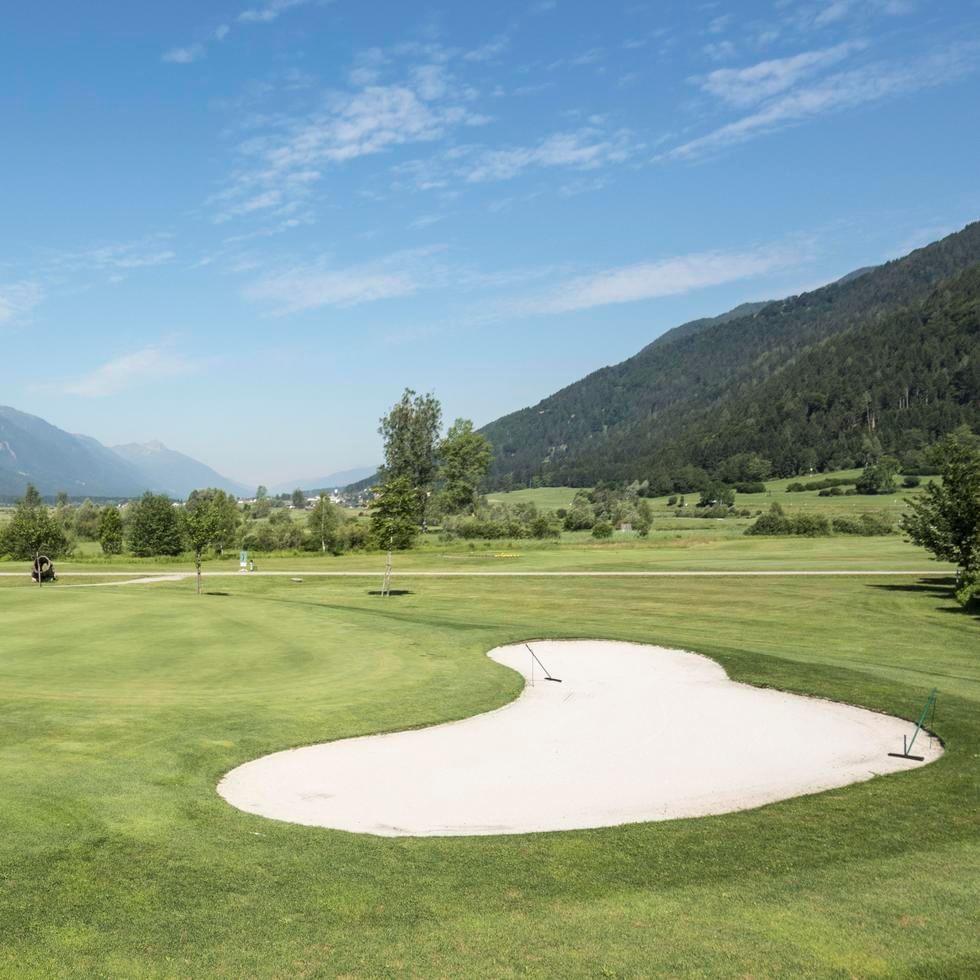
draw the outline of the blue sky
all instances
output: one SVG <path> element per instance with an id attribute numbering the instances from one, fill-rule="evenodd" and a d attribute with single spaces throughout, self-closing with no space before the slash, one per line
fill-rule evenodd
<path id="1" fill-rule="evenodd" d="M 378 461 L 377 419 L 407 386 L 436 392 L 448 417 L 470 416 L 478 425 L 535 401 L 594 369 L 629 356 L 670 326 L 735 305 L 810 289 L 855 268 L 894 257 L 980 217 L 980 0 L 761 0 L 736 3 L 539 0 L 488 4 L 297 0 L 80 4 L 37 1 L 8 8 L 0 41 L 0 215 L 0 401 L 110 443 L 159 439 L 249 483 L 284 481 Z"/>

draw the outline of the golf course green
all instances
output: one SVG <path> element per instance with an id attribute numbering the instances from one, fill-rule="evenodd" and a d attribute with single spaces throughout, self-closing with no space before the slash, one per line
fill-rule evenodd
<path id="1" fill-rule="evenodd" d="M 41 590 L 20 579 L 0 579 L 0 827 L 0 974 L 11 976 L 462 976 L 801 975 L 963 977 L 980 972 L 976 925 L 980 891 L 980 622 L 956 606 L 941 580 L 870 575 L 862 578 L 578 579 L 404 579 L 405 594 L 380 599 L 364 579 L 218 578 L 198 598 L 192 581 L 77 589 L 70 577 Z M 934 728 L 946 743 L 944 758 L 922 769 L 726 816 L 583 831 L 505 837 L 384 839 L 270 821 L 232 809 L 214 790 L 223 773 L 246 761 L 282 748 L 457 719 L 501 705 L 519 694 L 520 678 L 484 656 L 495 645 L 539 637 L 593 637 L 657 643 L 709 654 L 737 680 L 840 700 L 914 719 L 933 686 L 940 692 Z M 737 729 L 717 751 L 733 758 L 740 749 Z"/>

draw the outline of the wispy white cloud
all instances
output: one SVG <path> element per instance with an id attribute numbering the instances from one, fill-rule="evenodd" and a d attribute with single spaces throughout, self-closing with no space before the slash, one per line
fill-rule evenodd
<path id="1" fill-rule="evenodd" d="M 0 282 L 0 324 L 17 321 L 25 317 L 44 300 L 44 291 L 39 282 L 23 280 L 4 284 Z"/>
<path id="2" fill-rule="evenodd" d="M 640 263 L 604 270 L 594 274 L 566 280 L 545 294 L 519 303 L 519 311 L 529 315 L 568 313 L 607 305 L 620 304 L 682 294 L 705 288 L 757 277 L 799 264 L 803 259 L 805 252 L 797 245 L 760 248 L 739 252 L 702 252 L 657 261 Z"/>
<path id="3" fill-rule="evenodd" d="M 244 23 L 270 23 L 276 20 L 284 13 L 294 8 L 308 4 L 312 0 L 268 0 L 270 1 L 260 6 L 246 9 L 239 14 L 237 19 Z"/>
<path id="4" fill-rule="evenodd" d="M 570 59 L 568 63 L 573 66 L 587 66 L 599 63 L 605 56 L 605 51 L 601 48 L 591 48 Z"/>
<path id="5" fill-rule="evenodd" d="M 439 155 L 408 161 L 393 168 L 396 179 L 394 188 L 401 191 L 406 185 L 422 191 L 438 191 L 444 194 L 456 182 L 473 185 L 512 180 L 534 170 L 554 169 L 585 172 L 595 172 L 607 167 L 623 164 L 641 152 L 645 145 L 636 141 L 632 133 L 624 129 L 609 131 L 603 128 L 605 119 L 590 116 L 589 125 L 575 130 L 553 133 L 528 146 L 513 146 L 497 149 L 479 144 L 457 145 Z M 598 178 L 591 182 L 591 189 L 595 189 Z"/>
<path id="6" fill-rule="evenodd" d="M 476 170 L 469 173 L 467 180 L 474 181 L 508 177 L 520 172 L 529 166 L 550 167 L 565 167 L 589 170 L 611 163 L 621 163 L 628 159 L 634 151 L 632 136 L 626 129 L 607 135 L 590 128 L 571 133 L 558 133 L 545 138 L 535 147 L 528 149 L 506 150 L 491 154 L 483 160 Z"/>
<path id="7" fill-rule="evenodd" d="M 835 24 L 855 15 L 879 14 L 889 16 L 902 16 L 912 13 L 916 6 L 915 0 L 829 0 L 826 4 L 817 10 L 813 16 L 813 24 L 817 27 L 824 27 Z"/>
<path id="8" fill-rule="evenodd" d="M 833 0 L 817 14 L 814 21 L 817 26 L 823 27 L 841 20 L 848 16 L 854 4 L 853 0 Z"/>
<path id="9" fill-rule="evenodd" d="M 94 270 L 114 272 L 124 272 L 167 264 L 176 258 L 176 252 L 169 246 L 167 236 L 152 236 L 138 241 L 95 245 L 81 249 L 53 253 L 49 261 L 52 270 L 70 270 L 81 271 Z"/>
<path id="10" fill-rule="evenodd" d="M 490 118 L 472 109 L 473 93 L 439 61 L 427 61 L 407 68 L 401 81 L 388 84 L 371 83 L 351 90 L 326 93 L 317 109 L 304 116 L 273 120 L 269 130 L 240 144 L 239 151 L 242 162 L 229 187 L 213 196 L 209 202 L 217 207 L 216 222 L 259 211 L 279 213 L 283 207 L 292 206 L 309 195 L 325 168 L 341 165 L 405 145 L 436 142 L 457 128 L 483 126 Z"/>
<path id="11" fill-rule="evenodd" d="M 622 130 L 607 134 L 595 127 L 586 127 L 576 131 L 556 133 L 546 137 L 533 146 L 481 151 L 456 171 L 471 183 L 513 179 L 530 168 L 558 167 L 585 170 L 592 170 L 608 164 L 624 162 L 637 150 L 630 131 Z"/>
<path id="12" fill-rule="evenodd" d="M 465 53 L 462 59 L 472 62 L 487 62 L 496 60 L 505 52 L 511 40 L 505 35 L 499 35 L 482 45 Z"/>
<path id="13" fill-rule="evenodd" d="M 224 41 L 230 35 L 232 28 L 230 23 L 222 23 L 214 28 L 202 33 L 198 33 L 199 40 L 191 44 L 170 49 L 162 54 L 161 59 L 164 63 L 179 64 L 190 64 L 206 58 L 209 43 Z M 263 24 L 272 23 L 289 10 L 316 2 L 321 5 L 331 4 L 334 0 L 270 0 L 262 5 L 241 11 L 235 19 L 240 24 Z"/>
<path id="14" fill-rule="evenodd" d="M 438 214 L 425 214 L 411 222 L 410 227 L 414 229 L 423 229 L 434 225 L 444 220 L 446 216 Z"/>
<path id="15" fill-rule="evenodd" d="M 717 42 L 712 42 L 705 45 L 702 49 L 705 55 L 713 61 L 718 62 L 729 60 L 735 56 L 736 50 L 734 43 L 727 39 Z"/>
<path id="16" fill-rule="evenodd" d="M 205 55 L 205 46 L 201 43 L 195 43 L 190 45 L 171 49 L 163 53 L 161 60 L 166 63 L 179 64 L 189 64 L 202 59 Z"/>
<path id="17" fill-rule="evenodd" d="M 708 23 L 707 32 L 710 34 L 721 34 L 730 26 L 734 18 L 732 14 L 723 14 L 715 17 Z"/>
<path id="18" fill-rule="evenodd" d="M 865 22 L 873 18 L 883 16 L 893 17 L 911 14 L 916 8 L 918 0 L 818 0 L 818 2 L 804 2 L 785 4 L 789 14 L 785 22 L 796 30 L 804 32 L 838 27 L 846 21 L 855 22 Z"/>
<path id="19" fill-rule="evenodd" d="M 947 223 L 935 223 L 916 228 L 903 237 L 898 245 L 886 251 L 882 257 L 885 261 L 902 257 L 908 254 L 912 251 L 933 243 L 959 230 L 955 224 Z"/>
<path id="20" fill-rule="evenodd" d="M 439 247 L 403 251 L 369 262 L 342 267 L 325 257 L 311 264 L 264 276 L 244 290 L 245 298 L 270 307 L 273 315 L 281 316 L 324 307 L 349 307 L 387 299 L 406 297 L 446 281 L 446 271 L 436 259 Z"/>
<path id="21" fill-rule="evenodd" d="M 840 62 L 854 53 L 865 49 L 868 45 L 862 41 L 849 41 L 830 48 L 805 52 L 789 57 L 764 61 L 748 67 L 737 69 L 718 69 L 704 76 L 691 79 L 706 92 L 733 106 L 744 107 L 756 103 L 785 91 L 804 79 Z"/>
<path id="22" fill-rule="evenodd" d="M 970 43 L 958 45 L 919 59 L 903 63 L 878 62 L 857 69 L 835 73 L 805 86 L 798 87 L 761 103 L 756 111 L 675 148 L 657 159 L 692 159 L 729 146 L 738 144 L 808 119 L 880 101 L 906 93 L 946 84 L 976 70 L 980 44 Z"/>
<path id="23" fill-rule="evenodd" d="M 201 369 L 204 362 L 195 362 L 157 348 L 148 348 L 115 358 L 87 374 L 66 384 L 64 390 L 67 394 L 90 398 L 108 397 L 135 386 L 186 375 Z"/>

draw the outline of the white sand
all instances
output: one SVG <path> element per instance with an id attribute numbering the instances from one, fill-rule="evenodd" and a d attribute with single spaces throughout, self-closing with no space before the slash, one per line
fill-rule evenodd
<path id="1" fill-rule="evenodd" d="M 724 813 L 841 786 L 921 765 L 889 756 L 915 728 L 911 723 L 859 708 L 733 683 L 716 662 L 696 654 L 650 646 L 602 641 L 541 641 L 530 645 L 561 683 L 544 682 L 539 667 L 519 698 L 502 709 L 462 721 L 409 732 L 357 738 L 276 753 L 236 768 L 221 781 L 217 791 L 236 808 L 278 820 L 388 836 L 504 834 L 595 827 Z M 532 660 L 522 644 L 492 650 L 490 657 L 530 678 Z M 923 731 L 913 751 L 933 762 L 943 750 Z"/>

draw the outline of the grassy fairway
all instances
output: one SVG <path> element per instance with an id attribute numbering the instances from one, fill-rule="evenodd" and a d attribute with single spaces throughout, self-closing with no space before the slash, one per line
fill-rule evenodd
<path id="1" fill-rule="evenodd" d="M 980 621 L 958 610 L 935 584 L 905 580 L 424 580 L 410 585 L 416 594 L 386 600 L 370 597 L 363 581 L 249 579 L 212 582 L 226 595 L 194 596 L 192 584 L 36 590 L 9 579 L 0 590 L 0 781 L 0 972 L 6 975 L 233 976 L 391 975 L 444 976 L 827 975 L 961 977 L 980 971 L 975 939 L 980 888 L 980 813 L 977 776 L 980 747 Z M 730 816 L 570 833 L 471 839 L 380 839 L 277 823 L 237 812 L 213 792 L 220 775 L 243 761 L 282 747 L 457 718 L 501 704 L 518 694 L 518 677 L 483 656 L 495 644 L 538 636 L 594 636 L 675 644 L 713 655 L 738 679 L 847 700 L 912 717 L 934 683 L 941 688 L 937 725 L 949 749 L 939 763 L 915 772 Z M 738 753 L 737 731 L 718 754 Z"/>
<path id="2" fill-rule="evenodd" d="M 487 498 L 490 503 L 501 503 L 511 505 L 519 503 L 534 503 L 540 510 L 555 510 L 569 507 L 578 491 L 578 488 L 560 487 L 543 487 L 532 489 L 525 489 L 506 492 L 501 491 L 489 493 Z"/>
<path id="3" fill-rule="evenodd" d="M 941 574 L 952 570 L 950 566 L 930 561 L 926 553 L 896 534 L 869 538 L 841 535 L 818 538 L 784 537 L 746 537 L 744 531 L 748 519 L 711 520 L 674 518 L 668 514 L 659 516 L 648 538 L 619 533 L 610 541 L 595 541 L 589 531 L 564 533 L 561 540 L 444 541 L 435 532 L 422 539 L 415 549 L 394 555 L 395 574 L 416 570 L 485 571 L 771 571 L 788 570 L 919 571 L 932 569 Z M 336 556 L 312 552 L 256 556 L 260 571 L 290 570 L 334 572 L 371 571 L 383 573 L 384 553 L 359 551 Z M 110 559 L 94 554 L 95 546 L 83 546 L 73 558 L 57 561 L 58 574 L 68 576 L 74 571 L 132 571 L 148 573 L 193 569 L 189 555 L 182 558 L 139 559 L 126 555 Z M 206 560 L 205 570 L 215 572 L 238 572 L 238 554 Z M 0 572 L 23 572 L 26 564 L 0 561 Z"/>
<path id="4" fill-rule="evenodd" d="M 528 540 L 478 543 L 427 541 L 422 548 L 394 555 L 395 573 L 417 570 L 500 571 L 719 571 L 814 570 L 922 570 L 949 571 L 951 566 L 931 561 L 925 553 L 896 535 L 871 538 L 840 536 L 825 538 L 746 538 L 739 530 L 692 519 L 690 529 L 651 534 L 647 540 L 633 538 L 603 542 L 593 542 L 587 531 L 567 536 L 559 543 Z M 351 571 L 384 571 L 385 555 L 377 552 L 355 552 L 336 557 L 314 553 L 257 557 L 258 570 Z M 154 559 L 144 560 L 123 556 L 110 560 L 85 558 L 57 561 L 58 574 L 69 575 L 73 571 L 136 571 L 155 574 L 169 569 L 192 570 L 193 560 Z M 238 572 L 238 555 L 205 562 L 206 571 Z M 0 562 L 0 571 L 24 572 L 24 563 Z"/>

